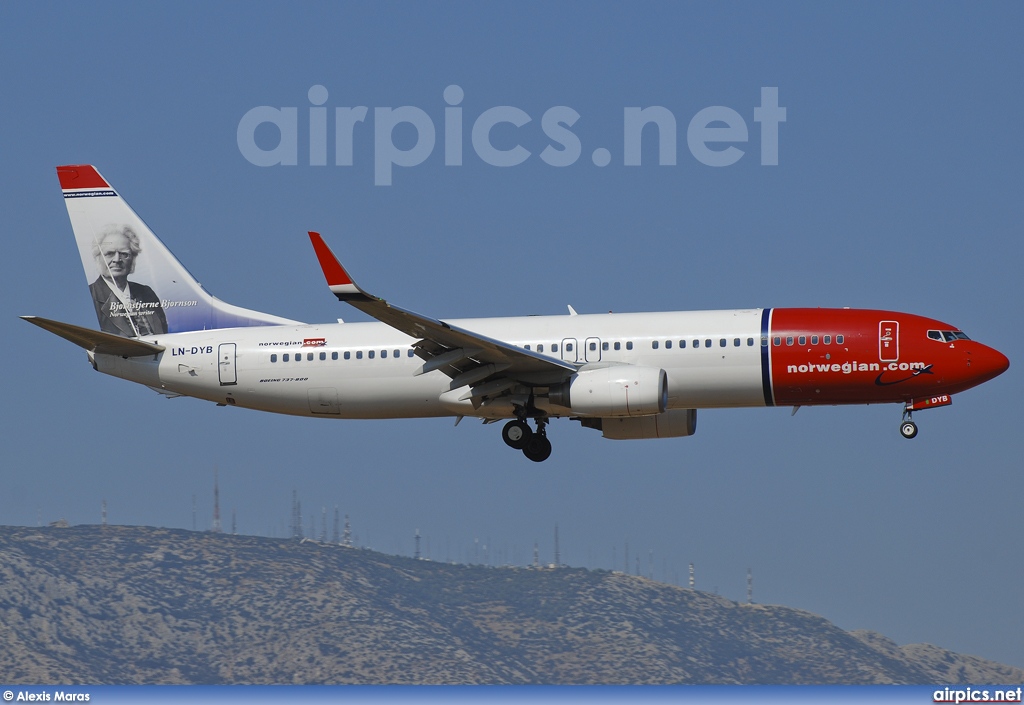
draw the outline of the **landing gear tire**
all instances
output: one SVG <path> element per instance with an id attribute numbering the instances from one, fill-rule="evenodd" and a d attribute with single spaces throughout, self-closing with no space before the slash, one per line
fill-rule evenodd
<path id="1" fill-rule="evenodd" d="M 912 439 L 917 435 L 918 431 L 916 424 L 912 421 L 905 421 L 901 423 L 900 432 L 903 437 L 907 439 Z"/>
<path id="2" fill-rule="evenodd" d="M 516 419 L 508 422 L 503 428 L 502 433 L 502 439 L 509 447 L 520 450 L 525 448 L 533 435 L 533 431 L 525 421 Z"/>
<path id="3" fill-rule="evenodd" d="M 542 462 L 550 456 L 552 451 L 552 445 L 545 435 L 537 433 L 530 436 L 522 450 L 525 456 L 530 460 L 534 462 Z"/>

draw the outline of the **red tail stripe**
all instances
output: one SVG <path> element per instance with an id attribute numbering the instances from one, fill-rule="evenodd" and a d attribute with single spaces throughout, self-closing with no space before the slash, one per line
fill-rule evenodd
<path id="1" fill-rule="evenodd" d="M 57 172 L 62 190 L 73 189 L 100 188 L 110 188 L 106 181 L 102 178 L 92 165 L 72 165 L 70 166 L 57 166 Z"/>

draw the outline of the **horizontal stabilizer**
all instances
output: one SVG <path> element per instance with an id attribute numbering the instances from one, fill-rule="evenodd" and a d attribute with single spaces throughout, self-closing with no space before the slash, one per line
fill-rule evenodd
<path id="1" fill-rule="evenodd" d="M 91 352 L 126 357 L 139 357 L 157 355 L 166 349 L 162 346 L 81 327 L 70 324 L 33 316 L 21 316 L 22 319 L 59 336 Z"/>

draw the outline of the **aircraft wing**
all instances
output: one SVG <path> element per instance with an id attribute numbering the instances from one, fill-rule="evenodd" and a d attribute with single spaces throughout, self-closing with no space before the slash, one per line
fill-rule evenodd
<path id="1" fill-rule="evenodd" d="M 34 316 L 21 316 L 26 321 L 51 332 L 91 352 L 127 357 L 140 357 L 156 355 L 166 349 L 162 346 L 89 329 L 61 322 Z"/>
<path id="2" fill-rule="evenodd" d="M 511 388 L 516 383 L 545 386 L 563 381 L 576 372 L 577 368 L 574 364 L 531 351 L 394 306 L 383 299 L 366 293 L 356 284 L 318 233 L 308 232 L 330 290 L 341 300 L 350 304 L 378 320 L 418 340 L 414 347 L 418 356 L 426 361 L 418 374 L 440 370 L 452 378 L 452 390 L 469 385 L 472 389 L 469 398 L 497 395 Z"/>

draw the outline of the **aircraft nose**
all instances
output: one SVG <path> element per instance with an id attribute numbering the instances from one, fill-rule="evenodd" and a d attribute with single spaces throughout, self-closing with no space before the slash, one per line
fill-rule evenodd
<path id="1" fill-rule="evenodd" d="M 981 345 L 972 353 L 972 365 L 974 373 L 984 380 L 989 380 L 1005 372 L 1009 367 L 1009 360 L 1005 355 L 991 347 Z"/>

